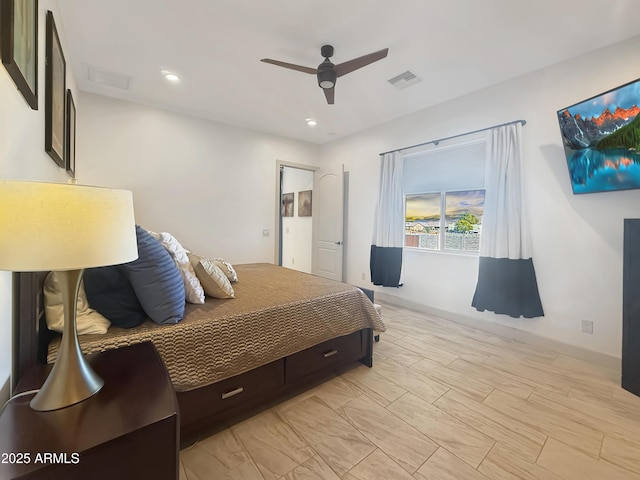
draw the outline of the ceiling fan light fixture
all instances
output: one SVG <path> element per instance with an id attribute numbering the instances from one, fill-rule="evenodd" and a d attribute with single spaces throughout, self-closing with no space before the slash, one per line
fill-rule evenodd
<path id="1" fill-rule="evenodd" d="M 319 71 L 317 75 L 318 79 L 318 83 L 321 88 L 326 89 L 330 89 L 334 87 L 336 82 L 337 75 L 332 69 L 330 70 Z"/>

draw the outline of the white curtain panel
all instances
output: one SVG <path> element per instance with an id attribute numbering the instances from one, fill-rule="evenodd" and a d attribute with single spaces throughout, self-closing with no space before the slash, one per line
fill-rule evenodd
<path id="1" fill-rule="evenodd" d="M 397 287 L 402 284 L 402 252 L 404 240 L 404 204 L 403 181 L 403 155 L 399 152 L 385 153 L 381 158 L 381 173 L 378 200 L 375 213 L 370 262 L 371 280 L 375 285 Z"/>
<path id="2" fill-rule="evenodd" d="M 485 199 L 478 273 L 478 281 L 471 305 L 481 312 L 487 310 L 500 314 L 504 314 L 517 318 L 521 316 L 528 318 L 540 317 L 544 315 L 538 289 L 531 251 L 531 242 L 523 196 L 522 151 L 520 139 L 522 127 L 519 122 L 491 129 L 487 144 L 487 163 L 485 185 Z"/>
<path id="3" fill-rule="evenodd" d="M 385 153 L 381 158 L 381 170 L 379 194 L 374 221 L 374 227 L 372 244 L 381 247 L 403 247 L 404 237 L 404 204 L 403 181 L 403 155 L 399 152 Z"/>
<path id="4" fill-rule="evenodd" d="M 496 258 L 523 259 L 531 258 L 531 241 L 523 197 L 522 159 L 521 134 L 522 127 L 520 122 L 492 129 L 488 134 L 487 149 L 487 160 L 485 184 L 486 188 L 480 252 L 480 256 Z"/>

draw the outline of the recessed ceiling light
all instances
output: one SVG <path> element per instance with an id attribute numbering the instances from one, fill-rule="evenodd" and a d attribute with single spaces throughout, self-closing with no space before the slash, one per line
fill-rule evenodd
<path id="1" fill-rule="evenodd" d="M 317 124 L 316 120 L 311 118 L 310 118 L 305 119 L 305 120 L 308 126 L 313 127 L 317 125 Z"/>
<path id="2" fill-rule="evenodd" d="M 164 75 L 165 79 L 171 82 L 179 82 L 180 78 L 174 73 L 167 70 L 163 70 L 160 72 Z"/>

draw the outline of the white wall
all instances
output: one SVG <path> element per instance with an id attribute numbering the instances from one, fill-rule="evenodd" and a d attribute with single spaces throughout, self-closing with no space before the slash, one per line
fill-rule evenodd
<path id="1" fill-rule="evenodd" d="M 542 336 L 616 357 L 621 356 L 623 218 L 640 217 L 640 190 L 573 196 L 555 111 L 640 77 L 640 65 L 636 59 L 640 47 L 640 36 L 630 40 L 416 113 L 323 146 L 321 160 L 326 163 L 343 163 L 351 178 L 349 209 L 347 282 L 371 288 L 371 284 L 360 279 L 364 272 L 369 280 L 369 252 L 379 176 L 378 153 L 518 119 L 525 119 L 528 123 L 523 129 L 525 186 L 533 238 L 533 256 L 545 317 L 536 319 L 516 319 L 487 312 L 481 314 L 470 306 L 477 278 L 477 257 L 410 251 L 405 252 L 405 285 L 398 289 L 375 287 L 379 291 L 399 299 L 454 314 L 515 327 Z M 594 335 L 583 334 L 580 330 L 582 319 L 594 321 Z M 412 88 L 428 88 L 428 77 L 424 82 Z"/>
<path id="2" fill-rule="evenodd" d="M 80 96 L 83 108 L 78 114 L 77 173 L 80 183 L 132 189 L 137 222 L 147 229 L 172 232 L 186 248 L 207 257 L 222 257 L 233 263 L 274 262 L 276 217 L 276 160 L 307 164 L 317 163 L 318 147 L 311 144 L 281 138 L 215 122 L 82 92 Z M 263 236 L 263 230 L 269 230 L 269 236 Z"/>
<path id="3" fill-rule="evenodd" d="M 19 92 L 4 66 L 0 66 L 0 178 L 60 182 L 66 182 L 68 178 L 64 170 L 58 167 L 44 151 L 45 48 L 46 10 L 53 10 L 57 29 L 64 52 L 67 44 L 63 25 L 58 17 L 58 3 L 54 0 L 40 0 L 38 15 L 39 30 L 38 53 L 38 110 L 32 110 Z M 9 378 L 11 370 L 11 339 L 12 287 L 11 274 L 7 272 L 0 272 L 0 401 L 6 392 L 3 388 Z M 67 57 L 67 88 L 71 89 L 77 99 L 75 80 L 72 75 L 70 62 Z M 77 111 L 81 109 L 80 103 L 76 100 Z"/>
<path id="4" fill-rule="evenodd" d="M 283 174 L 283 193 L 294 193 L 294 217 L 283 217 L 282 249 L 282 266 L 311 274 L 312 252 L 312 216 L 304 217 L 298 216 L 299 196 L 300 191 L 313 190 L 313 171 L 289 167 L 284 167 Z"/>

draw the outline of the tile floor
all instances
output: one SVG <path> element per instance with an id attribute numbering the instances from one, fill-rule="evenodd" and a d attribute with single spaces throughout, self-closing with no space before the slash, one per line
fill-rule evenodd
<path id="1" fill-rule="evenodd" d="M 640 399 L 621 389 L 617 373 L 543 348 L 515 342 L 435 317 L 385 304 L 383 314 L 388 330 L 374 347 L 374 368 L 357 367 L 317 387 L 181 451 L 181 480 L 228 479 L 241 480 L 314 479 L 377 480 L 504 480 L 640 480 Z"/>

